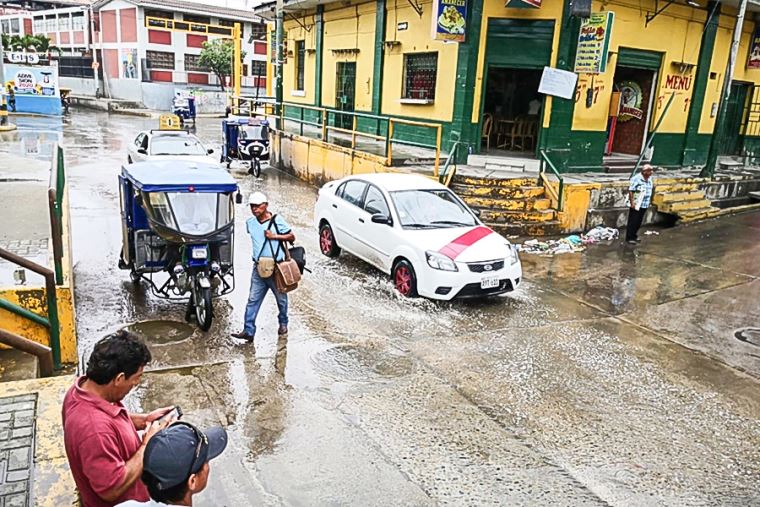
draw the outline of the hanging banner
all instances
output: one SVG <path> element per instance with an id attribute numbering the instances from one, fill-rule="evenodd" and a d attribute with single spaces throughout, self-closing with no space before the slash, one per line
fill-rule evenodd
<path id="1" fill-rule="evenodd" d="M 58 68 L 50 66 L 30 66 L 11 64 L 5 64 L 6 90 L 8 85 L 12 86 L 15 94 L 21 96 L 37 96 L 60 97 L 58 78 Z"/>
<path id="2" fill-rule="evenodd" d="M 467 0 L 434 0 L 432 22 L 433 22 L 432 35 L 433 40 L 438 40 L 456 42 L 464 42 L 466 30 Z"/>
<path id="3" fill-rule="evenodd" d="M 760 68 L 760 26 L 756 26 L 753 35 L 750 46 L 749 56 L 747 64 L 747 68 Z"/>
<path id="4" fill-rule="evenodd" d="M 541 6 L 542 0 L 508 0 L 504 7 L 515 8 L 540 8 Z"/>
<path id="5" fill-rule="evenodd" d="M 583 21 L 580 28 L 574 69 L 576 73 L 589 74 L 597 74 L 605 72 L 607 64 L 614 15 L 612 11 L 600 13 L 592 13 L 590 17 Z"/>
<path id="6" fill-rule="evenodd" d="M 619 84 L 620 96 L 620 107 L 618 113 L 618 121 L 625 122 L 632 119 L 643 120 L 643 112 L 642 107 L 643 95 L 641 87 L 635 81 L 624 81 Z"/>

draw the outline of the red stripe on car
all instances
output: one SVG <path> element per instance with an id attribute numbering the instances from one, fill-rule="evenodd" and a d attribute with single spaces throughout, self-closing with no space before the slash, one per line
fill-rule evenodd
<path id="1" fill-rule="evenodd" d="M 492 229 L 482 226 L 478 226 L 453 240 L 439 250 L 439 253 L 445 255 L 454 261 L 461 253 L 481 239 L 493 233 Z"/>

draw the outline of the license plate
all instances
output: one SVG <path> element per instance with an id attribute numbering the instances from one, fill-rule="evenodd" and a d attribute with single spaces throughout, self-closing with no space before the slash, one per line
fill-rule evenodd
<path id="1" fill-rule="evenodd" d="M 488 289 L 495 288 L 499 286 L 499 281 L 497 277 L 489 277 L 487 278 L 483 278 L 480 285 L 482 290 L 483 289 Z"/>
<path id="2" fill-rule="evenodd" d="M 193 248 L 191 252 L 192 258 L 195 259 L 206 259 L 207 257 L 207 249 L 204 247 L 200 248 Z"/>

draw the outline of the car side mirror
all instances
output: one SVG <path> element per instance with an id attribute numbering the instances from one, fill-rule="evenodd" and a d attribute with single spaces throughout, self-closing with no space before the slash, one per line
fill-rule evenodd
<path id="1" fill-rule="evenodd" d="M 392 225 L 392 219 L 388 216 L 384 214 L 380 213 L 372 214 L 371 221 L 374 223 L 389 225 L 389 226 Z"/>
<path id="2" fill-rule="evenodd" d="M 236 195 L 235 200 L 236 203 L 238 204 L 242 204 L 243 202 L 243 198 L 242 194 L 238 192 Z"/>
<path id="3" fill-rule="evenodd" d="M 208 149 L 207 152 L 207 154 L 213 154 L 214 152 L 214 150 L 212 149 Z"/>
<path id="4" fill-rule="evenodd" d="M 137 152 L 141 154 L 147 155 L 147 151 L 146 149 L 141 147 L 142 148 L 138 148 Z"/>

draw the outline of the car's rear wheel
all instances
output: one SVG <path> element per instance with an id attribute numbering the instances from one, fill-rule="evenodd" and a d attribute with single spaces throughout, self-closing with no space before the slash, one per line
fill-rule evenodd
<path id="1" fill-rule="evenodd" d="M 319 235 L 320 249 L 323 255 L 333 258 L 338 256 L 340 254 L 341 250 L 336 241 L 331 227 L 328 222 L 323 222 L 319 230 Z"/>
<path id="2" fill-rule="evenodd" d="M 417 297 L 417 286 L 416 275 L 413 266 L 407 260 L 403 259 L 395 264 L 392 274 L 394 285 L 400 294 L 406 297 Z"/>

